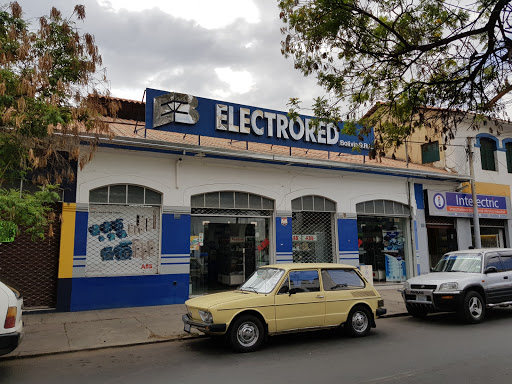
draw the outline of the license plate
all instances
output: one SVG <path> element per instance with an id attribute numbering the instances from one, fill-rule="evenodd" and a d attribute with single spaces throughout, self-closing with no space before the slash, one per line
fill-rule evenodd
<path id="1" fill-rule="evenodd" d="M 417 295 L 416 298 L 417 301 L 427 301 L 427 296 L 425 295 Z"/>
<path id="2" fill-rule="evenodd" d="M 191 328 L 190 324 L 184 324 L 184 331 L 189 333 L 191 332 Z"/>

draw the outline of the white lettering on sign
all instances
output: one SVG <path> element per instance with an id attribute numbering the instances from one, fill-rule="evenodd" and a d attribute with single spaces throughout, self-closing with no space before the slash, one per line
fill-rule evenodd
<path id="1" fill-rule="evenodd" d="M 248 108 L 240 107 L 238 113 L 239 126 L 235 125 L 236 117 L 235 107 L 221 104 L 216 104 L 216 130 L 242 134 L 248 134 L 252 133 L 257 136 L 261 136 L 274 137 L 286 140 L 302 141 L 330 145 L 338 144 L 339 147 L 358 148 L 367 150 L 371 147 L 369 143 L 366 143 L 355 140 L 354 141 L 340 140 L 340 132 L 338 128 L 335 124 L 325 122 L 320 120 L 316 125 L 311 123 L 312 119 L 299 117 L 294 119 L 288 119 L 287 115 L 256 109 L 252 111 Z"/>

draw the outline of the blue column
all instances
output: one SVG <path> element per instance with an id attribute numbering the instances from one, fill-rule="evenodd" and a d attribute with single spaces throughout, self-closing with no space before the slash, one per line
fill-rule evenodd
<path id="1" fill-rule="evenodd" d="M 276 263 L 293 263 L 292 238 L 292 217 L 276 217 Z"/>
<path id="2" fill-rule="evenodd" d="M 189 275 L 190 267 L 190 246 L 191 224 L 191 216 L 188 214 L 168 214 L 164 213 L 162 216 L 162 235 L 161 258 L 161 263 L 159 271 L 160 274 L 184 274 Z"/>
<path id="3" fill-rule="evenodd" d="M 351 218 L 346 218 L 342 219 L 338 219 L 338 228 L 339 250 L 339 263 L 346 264 L 355 266 L 359 266 L 358 234 L 357 229 L 357 219 Z"/>

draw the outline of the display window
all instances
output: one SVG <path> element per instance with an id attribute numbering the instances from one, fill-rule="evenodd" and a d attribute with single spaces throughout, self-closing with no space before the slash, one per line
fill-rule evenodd
<path id="1" fill-rule="evenodd" d="M 409 249 L 407 222 L 407 217 L 399 217 L 409 215 L 408 207 L 399 203 L 383 200 L 376 200 L 357 204 L 356 208 L 358 213 L 357 221 L 358 231 L 359 256 L 361 265 L 371 266 L 374 281 L 402 282 L 407 279 L 406 261 Z M 384 215 L 371 215 L 379 212 Z M 391 216 L 383 216 L 387 214 Z"/>
<path id="2" fill-rule="evenodd" d="M 217 192 L 213 195 L 209 194 L 197 195 L 192 197 L 192 208 L 190 250 L 190 295 L 197 295 L 233 289 L 242 284 L 255 270 L 261 266 L 270 264 L 270 243 L 271 225 L 273 214 L 273 201 L 257 195 L 235 192 Z M 234 206 L 243 207 L 237 210 Z"/>
<path id="3" fill-rule="evenodd" d="M 160 204 L 162 198 L 159 193 L 143 187 L 128 185 L 112 185 L 90 191 L 90 199 L 87 236 L 87 253 L 85 257 L 85 277 L 100 276 L 145 275 L 158 273 L 158 268 L 160 249 L 161 217 L 161 206 L 152 204 Z"/>

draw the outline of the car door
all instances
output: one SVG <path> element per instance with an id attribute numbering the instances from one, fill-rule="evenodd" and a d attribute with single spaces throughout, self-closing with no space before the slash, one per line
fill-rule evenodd
<path id="1" fill-rule="evenodd" d="M 310 270 L 291 270 L 275 296 L 276 331 L 279 332 L 297 329 L 311 328 L 324 326 L 325 320 L 325 296 L 320 287 L 319 272 L 315 269 Z"/>
<path id="2" fill-rule="evenodd" d="M 322 269 L 321 273 L 322 281 L 322 286 L 325 293 L 326 301 L 326 326 L 339 325 L 345 322 L 351 307 L 355 299 L 353 291 L 362 289 L 366 286 L 364 282 L 354 269 Z"/>
<path id="3" fill-rule="evenodd" d="M 499 253 L 503 267 L 505 276 L 504 275 L 504 279 L 508 281 L 507 294 L 506 301 L 512 301 L 512 252 L 510 251 L 501 251 L 497 253 Z"/>
<path id="4" fill-rule="evenodd" d="M 491 252 L 486 255 L 485 262 L 484 271 L 490 267 L 496 267 L 497 272 L 491 273 L 487 273 L 485 278 L 487 285 L 487 300 L 489 304 L 505 302 L 508 293 L 509 283 L 510 279 L 507 272 L 505 272 L 500 258 L 497 252 Z"/>

